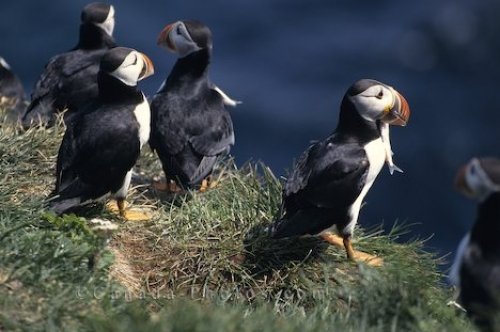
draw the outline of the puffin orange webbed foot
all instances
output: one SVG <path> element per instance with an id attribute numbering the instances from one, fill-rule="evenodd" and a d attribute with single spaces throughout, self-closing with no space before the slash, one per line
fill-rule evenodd
<path id="1" fill-rule="evenodd" d="M 120 215 L 121 217 L 127 221 L 145 221 L 149 220 L 153 217 L 150 212 L 139 208 L 129 209 L 126 208 L 127 203 L 123 200 L 112 200 L 106 203 L 106 209 L 110 212 L 114 214 Z"/>
<path id="2" fill-rule="evenodd" d="M 175 182 L 176 181 L 169 180 L 165 180 L 167 181 L 153 181 L 152 185 L 155 190 L 161 192 L 175 193 L 179 193 L 183 191 L 182 188 L 178 186 Z"/>
<path id="3" fill-rule="evenodd" d="M 199 192 L 203 193 L 207 191 L 210 188 L 208 179 L 203 179 L 203 180 L 199 189 Z"/>
<path id="4" fill-rule="evenodd" d="M 339 248 L 345 248 L 348 259 L 357 262 L 363 262 L 371 266 L 378 267 L 383 266 L 383 259 L 373 255 L 363 252 L 352 249 L 351 237 L 347 237 L 343 238 L 335 234 L 328 232 L 324 232 L 326 233 L 321 234 L 322 239 L 330 244 L 335 246 Z"/>

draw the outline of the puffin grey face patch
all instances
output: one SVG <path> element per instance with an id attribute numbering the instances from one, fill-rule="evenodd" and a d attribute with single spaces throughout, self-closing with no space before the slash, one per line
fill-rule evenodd
<path id="1" fill-rule="evenodd" d="M 179 57 L 184 57 L 192 53 L 201 49 L 193 40 L 190 35 L 185 25 L 182 21 L 178 21 L 173 27 L 168 36 L 175 47 L 175 50 Z"/>

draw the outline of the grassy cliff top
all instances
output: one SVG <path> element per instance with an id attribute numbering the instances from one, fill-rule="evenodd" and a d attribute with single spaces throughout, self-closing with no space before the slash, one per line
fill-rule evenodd
<path id="1" fill-rule="evenodd" d="M 452 298 L 452 292 L 443 286 L 437 269 L 438 259 L 423 251 L 421 241 L 401 244 L 394 241 L 405 228 L 395 228 L 384 235 L 378 230 L 356 230 L 355 248 L 382 256 L 386 262 L 382 268 L 375 268 L 347 261 L 343 250 L 330 247 L 315 237 L 274 241 L 267 238 L 263 229 L 274 220 L 280 200 L 281 182 L 262 164 L 250 164 L 237 170 L 229 160 L 218 167 L 221 175 L 219 186 L 203 194 L 197 193 L 172 197 L 163 197 L 154 192 L 150 184 L 152 177 L 161 176 L 161 167 L 147 146 L 136 168 L 137 175 L 129 194 L 129 204 L 153 210 L 153 219 L 147 223 L 125 222 L 97 205 L 84 209 L 81 214 L 56 217 L 44 211 L 43 202 L 52 189 L 56 155 L 64 130 L 61 126 L 49 129 L 33 129 L 23 132 L 3 121 L 0 130 L 0 330 L 40 330 L 243 331 L 317 331 L 328 330 L 351 331 L 470 331 L 472 327 L 461 313 L 445 304 Z M 98 222 L 106 224 L 107 230 L 98 229 Z"/>

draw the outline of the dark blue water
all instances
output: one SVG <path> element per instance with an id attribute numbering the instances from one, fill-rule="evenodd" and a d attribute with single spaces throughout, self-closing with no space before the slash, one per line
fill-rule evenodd
<path id="1" fill-rule="evenodd" d="M 380 1 L 282 0 L 224 1 L 220 0 L 171 2 L 157 1 L 114 1 L 117 22 L 115 37 L 121 45 L 137 48 L 150 56 L 155 63 L 157 74 L 142 84 L 146 93 L 154 94 L 176 59 L 156 46 L 157 35 L 166 24 L 181 18 L 196 18 L 210 26 L 214 35 L 214 57 L 211 73 L 212 80 L 234 98 L 244 102 L 233 111 L 237 141 L 232 153 L 240 165 L 249 160 L 263 160 L 278 175 L 284 175 L 294 159 L 307 147 L 310 140 L 323 138 L 335 128 L 341 97 L 350 84 L 360 78 L 375 78 L 392 85 L 406 97 L 412 109 L 412 117 L 407 128 L 393 128 L 391 132 L 396 162 L 406 173 L 391 176 L 385 168 L 367 197 L 360 219 L 362 225 L 384 224 L 388 230 L 395 221 L 414 223 L 413 234 L 427 237 L 434 234 L 427 244 L 440 253 L 451 252 L 473 221 L 475 205 L 454 192 L 452 184 L 456 168 L 473 156 L 500 155 L 500 5 L 493 0 L 475 1 L 469 0 L 404 2 L 393 0 Z M 0 13 L 0 52 L 17 72 L 29 91 L 50 56 L 76 45 L 80 11 L 86 1 L 22 1 L 3 3 Z"/>

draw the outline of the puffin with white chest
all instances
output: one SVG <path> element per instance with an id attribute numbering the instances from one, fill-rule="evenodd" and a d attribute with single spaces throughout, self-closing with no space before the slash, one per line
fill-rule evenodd
<path id="1" fill-rule="evenodd" d="M 500 327 L 500 197 L 500 158 L 474 158 L 458 170 L 456 178 L 456 188 L 464 195 L 478 202 L 477 215 L 471 230 L 464 238 L 461 243 L 450 275 L 452 282 L 459 286 L 459 302 L 466 310 L 469 317 L 484 331 L 498 331 Z"/>
<path id="2" fill-rule="evenodd" d="M 65 110 L 65 121 L 80 109 L 97 96 L 98 92 L 97 81 L 97 76 L 100 60 L 107 50 L 117 46 L 112 36 L 115 24 L 115 11 L 113 6 L 105 3 L 97 2 L 86 5 L 82 10 L 79 40 L 77 45 L 69 51 L 52 57 L 46 65 L 31 94 L 31 101 L 21 120 L 24 128 L 39 124 L 50 126 L 54 124 L 56 114 Z"/>
<path id="3" fill-rule="evenodd" d="M 270 227 L 271 236 L 276 239 L 295 236 L 320 234 L 323 239 L 334 245 L 345 247 L 349 259 L 366 262 L 372 265 L 381 265 L 382 260 L 371 255 L 353 250 L 351 240 L 363 200 L 386 161 L 387 147 L 381 136 L 381 125 L 388 124 L 403 126 L 407 124 L 410 114 L 409 105 L 403 96 L 391 87 L 375 80 L 363 79 L 353 84 L 347 91 L 342 100 L 337 128 L 332 134 L 324 140 L 311 145 L 299 159 L 284 185 L 281 219 Z M 335 230 L 340 234 L 340 238 L 331 232 Z"/>
<path id="4" fill-rule="evenodd" d="M 68 127 L 59 150 L 56 171 L 56 183 L 54 195 L 49 201 L 49 208 L 58 215 L 86 203 L 103 198 L 110 194 L 116 198 L 119 212 L 126 219 L 131 220 L 144 218 L 140 215 L 136 216 L 125 209 L 124 202 L 131 179 L 132 169 L 138 159 L 142 146 L 148 141 L 150 133 L 150 110 L 148 102 L 143 93 L 137 88 L 137 82 L 153 74 L 153 66 L 151 60 L 145 55 L 131 48 L 118 47 L 108 51 L 102 58 L 98 75 L 99 96 L 90 105 L 75 116 L 72 126 Z"/>
<path id="5" fill-rule="evenodd" d="M 234 106 L 238 103 L 229 98 L 209 80 L 208 71 L 212 53 L 212 35 L 208 27 L 198 21 L 184 20 L 167 25 L 159 35 L 158 44 L 177 54 L 178 58 L 168 77 L 154 97 L 151 104 L 152 116 L 152 131 L 150 145 L 160 158 L 167 182 L 167 190 L 174 191 L 182 189 L 198 188 L 203 191 L 209 186 L 208 181 L 218 157 L 228 154 L 234 142 L 233 124 L 226 106 Z"/>

